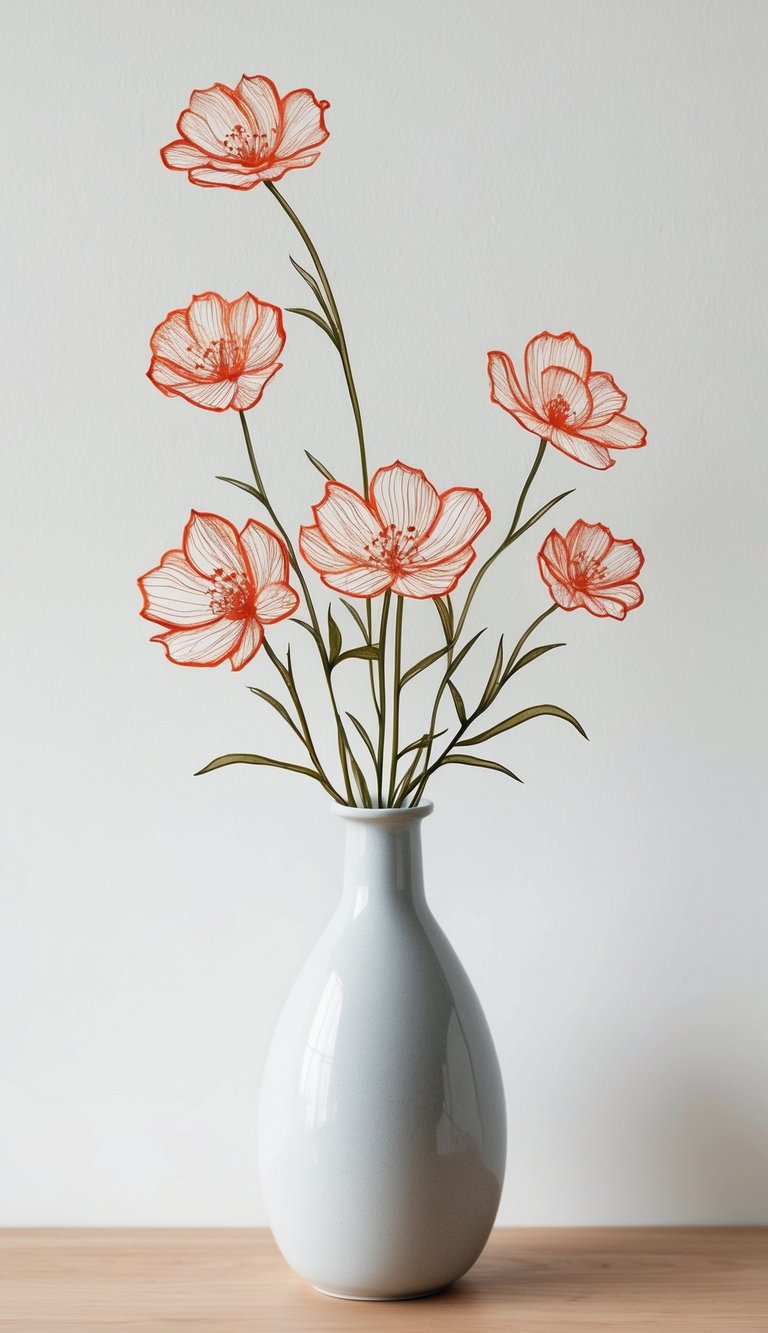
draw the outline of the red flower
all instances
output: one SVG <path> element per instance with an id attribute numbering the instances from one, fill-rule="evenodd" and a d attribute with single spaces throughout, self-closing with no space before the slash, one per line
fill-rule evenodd
<path id="1" fill-rule="evenodd" d="M 276 534 L 255 520 L 250 520 L 239 534 L 232 523 L 217 515 L 193 511 L 183 533 L 183 548 L 167 551 L 159 565 L 138 579 L 143 596 L 142 617 L 165 627 L 165 632 L 151 639 L 164 645 L 169 660 L 179 664 L 198 667 L 216 666 L 229 658 L 233 670 L 239 670 L 253 658 L 263 640 L 263 627 L 292 615 L 298 606 L 298 596 L 288 583 L 288 557 L 284 544 Z"/>
<path id="2" fill-rule="evenodd" d="M 577 461 L 598 469 L 612 467 L 615 461 L 607 450 L 641 447 L 646 441 L 646 431 L 638 422 L 621 414 L 626 403 L 626 396 L 606 372 L 591 373 L 591 353 L 569 332 L 557 336 L 544 331 L 528 343 L 525 352 L 526 390 L 522 388 L 510 357 L 499 350 L 487 354 L 492 400 L 514 416 L 524 428 L 548 440 L 557 448 Z"/>
<path id="3" fill-rule="evenodd" d="M 317 160 L 321 146 L 329 136 L 323 118 L 329 102 L 318 101 L 309 89 L 295 90 L 281 98 L 269 77 L 243 77 L 235 90 L 218 83 L 207 89 L 193 92 L 188 107 L 176 123 L 181 138 L 161 149 L 162 161 L 171 169 L 187 171 L 190 182 L 203 187 L 222 186 L 237 189 L 249 189 L 264 180 L 279 180 L 288 170 L 310 166 Z"/>
<path id="4" fill-rule="evenodd" d="M 371 481 L 368 501 L 345 485 L 329 481 L 322 502 L 313 508 L 316 524 L 300 528 L 300 551 L 328 587 L 356 597 L 369 598 L 389 589 L 403 596 L 422 599 L 436 597 L 451 592 L 476 555 L 471 544 L 490 521 L 491 513 L 479 490 L 456 487 L 439 494 L 422 472 L 397 462 L 376 472 Z"/>
<path id="5" fill-rule="evenodd" d="M 208 292 L 193 298 L 188 308 L 172 311 L 156 328 L 151 339 L 152 360 L 147 374 L 152 381 L 164 394 L 181 396 L 193 403 L 211 411 L 246 410 L 258 403 L 266 384 L 282 366 L 278 359 L 285 342 L 282 313 L 278 307 L 259 301 L 249 292 L 230 304 L 216 293 Z"/>
<path id="6" fill-rule="evenodd" d="M 569 611 L 582 607 L 594 615 L 623 620 L 628 611 L 641 605 L 643 598 L 642 590 L 634 581 L 644 562 L 643 552 L 633 540 L 615 540 L 609 529 L 601 524 L 590 525 L 578 519 L 564 538 L 555 529 L 550 533 L 540 551 L 538 558 L 541 575 L 551 592 L 554 601 L 563 609 Z"/>

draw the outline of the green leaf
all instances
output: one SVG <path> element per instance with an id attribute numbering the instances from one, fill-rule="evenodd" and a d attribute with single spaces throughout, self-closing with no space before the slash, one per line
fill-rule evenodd
<path id="1" fill-rule="evenodd" d="M 453 612 L 450 598 L 447 594 L 445 597 L 440 597 L 433 599 L 435 607 L 440 617 L 446 641 L 448 644 L 453 640 L 454 634 Z"/>
<path id="2" fill-rule="evenodd" d="M 250 484 L 227 476 L 217 476 L 217 479 L 232 485 L 246 492 L 254 497 L 262 504 L 266 504 L 266 500 L 263 494 L 257 488 Z"/>
<path id="3" fill-rule="evenodd" d="M 305 450 L 305 455 L 311 463 L 321 474 L 324 478 L 332 482 L 335 481 L 333 474 L 316 458 L 307 450 Z"/>
<path id="4" fill-rule="evenodd" d="M 516 530 L 505 544 L 504 550 L 527 531 L 542 517 L 552 508 L 562 500 L 574 492 L 576 488 L 572 488 L 562 493 L 551 500 L 537 511 L 526 523 Z"/>
<path id="5" fill-rule="evenodd" d="M 494 699 L 497 693 L 503 665 L 503 636 L 501 636 L 492 669 L 478 707 L 479 712 L 484 711 Z"/>
<path id="6" fill-rule="evenodd" d="M 377 762 L 377 754 L 371 739 L 361 722 L 351 713 L 347 712 L 346 714 L 354 726 L 367 748 L 375 765 Z"/>
<path id="7" fill-rule="evenodd" d="M 303 766 L 269 758 L 264 756 L 249 754 L 226 754 L 212 761 L 194 775 L 197 776 L 203 775 L 223 767 L 235 764 L 249 764 L 282 769 L 286 771 L 295 772 L 322 782 L 320 775 L 314 770 Z"/>
<path id="8" fill-rule="evenodd" d="M 544 704 L 524 709 L 480 734 L 457 742 L 458 745 L 470 745 L 482 743 L 532 719 L 542 716 L 553 716 L 569 722 L 584 738 L 588 739 L 587 735 L 581 725 L 571 714 L 556 706 L 548 704 Z"/>
<path id="9" fill-rule="evenodd" d="M 316 642 L 320 642 L 320 639 L 313 625 L 310 623 L 298 617 L 292 617 L 292 623 L 297 624 L 310 634 Z"/>
<path id="10" fill-rule="evenodd" d="M 354 778 L 356 783 L 365 808 L 371 808 L 372 802 L 369 788 L 364 775 L 354 756 L 350 749 L 349 756 Z"/>
<path id="11" fill-rule="evenodd" d="M 512 778 L 518 782 L 523 782 L 516 774 L 502 764 L 475 756 L 467 755 L 454 755 L 450 754 L 442 761 L 440 766 L 447 764 L 461 764 L 475 766 L 499 772 Z"/>
<path id="12" fill-rule="evenodd" d="M 331 667 L 335 664 L 341 651 L 342 645 L 342 639 L 341 632 L 333 617 L 330 607 L 329 606 L 328 614 L 329 648 L 329 660 Z"/>
<path id="13" fill-rule="evenodd" d="M 477 632 L 464 646 L 450 664 L 446 673 L 446 679 L 448 679 L 453 675 L 469 652 L 474 645 L 485 631 L 484 629 Z"/>
<path id="14" fill-rule="evenodd" d="M 515 673 L 542 655 L 552 650 L 566 645 L 563 643 L 552 643 L 534 648 L 525 653 L 517 662 L 511 660 L 506 669 L 504 675 L 504 682 L 508 681 Z"/>
<path id="15" fill-rule="evenodd" d="M 452 643 L 448 642 L 445 646 L 423 658 L 406 671 L 400 681 L 401 689 L 410 681 L 419 674 L 444 656 L 452 648 Z"/>
<path id="16" fill-rule="evenodd" d="M 463 727 L 467 722 L 467 718 L 465 706 L 461 695 L 459 691 L 452 681 L 448 680 L 448 685 L 456 710 L 460 722 Z"/>
<path id="17" fill-rule="evenodd" d="M 250 686 L 249 685 L 248 689 L 267 703 L 278 713 L 301 740 L 303 744 L 307 744 L 301 732 L 283 704 L 273 696 L 259 688 Z"/>
<path id="18" fill-rule="evenodd" d="M 353 658 L 368 660 L 378 660 L 379 654 L 379 644 L 369 645 L 366 644 L 352 649 L 346 650 L 339 655 L 331 665 L 335 666 L 344 661 Z"/>
<path id="19" fill-rule="evenodd" d="M 288 313 L 294 313 L 308 319 L 314 323 L 324 331 L 338 350 L 339 343 L 336 336 L 328 322 L 315 312 L 309 309 L 303 308 L 286 308 Z"/>
<path id="20" fill-rule="evenodd" d="M 333 326 L 334 322 L 323 292 L 316 278 L 300 265 L 293 258 L 289 256 L 291 264 L 300 275 L 310 288 L 322 309 L 330 325 Z"/>
<path id="21" fill-rule="evenodd" d="M 419 750 L 427 747 L 434 740 L 443 735 L 447 734 L 447 728 L 433 733 L 426 733 L 419 738 L 408 745 L 398 752 L 398 760 L 413 750 Z"/>
<path id="22" fill-rule="evenodd" d="M 353 618 L 360 629 L 365 641 L 369 641 L 368 631 L 365 623 L 354 605 L 346 599 L 340 598 L 341 602 Z"/>

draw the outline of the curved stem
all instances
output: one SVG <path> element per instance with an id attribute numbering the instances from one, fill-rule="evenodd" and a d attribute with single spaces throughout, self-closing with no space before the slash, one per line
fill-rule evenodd
<path id="1" fill-rule="evenodd" d="M 301 733 L 310 759 L 316 769 L 318 779 L 328 793 L 337 803 L 344 805 L 344 798 L 333 786 L 323 769 L 313 741 L 306 716 L 298 694 L 291 691 L 291 697 L 295 707 Z M 264 649 L 276 672 L 283 680 L 283 668 L 278 658 L 265 636 L 263 643 Z"/>
<path id="2" fill-rule="evenodd" d="M 386 722 L 386 639 L 387 625 L 392 592 L 387 589 L 383 599 L 380 626 L 378 667 L 379 679 L 379 729 L 377 755 L 377 796 L 379 808 L 383 807 L 384 799 L 383 791 L 384 785 L 384 757 Z"/>
<path id="3" fill-rule="evenodd" d="M 364 496 L 368 494 L 368 471 L 363 426 L 359 402 L 351 368 L 346 341 L 338 309 L 330 283 L 317 251 L 306 229 L 295 212 L 272 181 L 264 181 L 266 188 L 276 199 L 296 229 L 312 259 L 325 294 L 338 338 L 338 346 L 353 412 L 357 431 Z"/>
<path id="4" fill-rule="evenodd" d="M 331 676 L 330 662 L 310 592 L 291 540 L 268 498 L 257 462 L 245 413 L 241 410 L 239 414 L 253 475 L 264 506 L 279 532 L 286 546 L 290 564 L 301 587 L 305 603 L 314 631 L 314 635 L 324 672 L 337 730 L 339 753 L 348 805 L 355 805 L 350 776 L 347 750 L 349 745 L 336 702 Z"/>
<path id="5" fill-rule="evenodd" d="M 402 656 L 402 635 L 404 600 L 403 596 L 397 596 L 394 642 L 394 677 L 393 696 L 390 780 L 388 802 L 389 806 L 394 806 L 397 781 L 397 762 L 399 742 L 400 707 Z"/>

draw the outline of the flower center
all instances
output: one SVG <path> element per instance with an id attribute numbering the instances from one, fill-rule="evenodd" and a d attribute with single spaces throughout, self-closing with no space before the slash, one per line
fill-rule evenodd
<path id="1" fill-rule="evenodd" d="M 235 338 L 221 338 L 211 341 L 203 351 L 190 344 L 187 350 L 200 358 L 195 363 L 195 369 L 214 374 L 217 378 L 224 379 L 237 378 L 242 372 L 244 364 L 244 357 L 242 345 Z"/>
<path id="2" fill-rule="evenodd" d="M 364 547 L 368 563 L 373 567 L 385 569 L 393 573 L 398 572 L 406 561 L 413 553 L 417 540 L 417 528 L 411 524 L 404 529 L 398 528 L 394 523 L 380 529 L 379 535 Z"/>
<path id="3" fill-rule="evenodd" d="M 244 162 L 257 162 L 263 160 L 269 153 L 269 139 L 267 134 L 263 132 L 252 133 L 242 123 L 236 123 L 223 138 L 223 146 L 227 156 Z"/>
<path id="4" fill-rule="evenodd" d="M 582 554 L 575 554 L 571 560 L 571 575 L 574 586 L 584 591 L 597 584 L 605 581 L 606 575 L 606 568 L 598 559 L 589 559 Z"/>
<path id="5" fill-rule="evenodd" d="M 245 575 L 238 572 L 216 568 L 211 580 L 210 605 L 211 610 L 216 616 L 233 620 L 244 619 L 252 613 L 254 601 L 254 591 Z"/>
<path id="6" fill-rule="evenodd" d="M 544 408 L 548 420 L 553 426 L 561 428 L 566 426 L 572 418 L 571 408 L 568 402 L 562 394 L 559 394 L 545 403 Z"/>

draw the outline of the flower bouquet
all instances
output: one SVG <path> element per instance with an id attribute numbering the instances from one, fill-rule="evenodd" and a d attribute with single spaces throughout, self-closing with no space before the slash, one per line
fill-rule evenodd
<path id="1" fill-rule="evenodd" d="M 537 440 L 516 504 L 496 524 L 488 553 L 478 560 L 476 544 L 492 523 L 488 499 L 462 475 L 429 479 L 413 460 L 369 463 L 362 416 L 338 304 L 316 247 L 276 181 L 316 162 L 327 139 L 326 103 L 304 88 L 281 97 L 268 77 L 243 77 L 235 88 L 219 84 L 193 94 L 161 159 L 196 186 L 269 193 L 299 235 L 307 255 L 291 261 L 312 299 L 287 313 L 314 323 L 338 353 L 358 440 L 355 473 L 337 477 L 311 452 L 307 462 L 322 478 L 298 533 L 289 531 L 270 497 L 270 465 L 255 449 L 248 418 L 279 369 L 285 334 L 282 310 L 247 291 L 232 302 L 209 290 L 168 315 L 152 333 L 149 378 L 163 393 L 209 411 L 238 414 L 250 477 L 223 479 L 251 497 L 256 514 L 240 529 L 223 515 L 193 510 L 179 544 L 139 579 L 145 616 L 170 661 L 185 666 L 246 668 L 259 655 L 276 683 L 249 687 L 282 721 L 300 750 L 296 761 L 260 753 L 225 753 L 200 771 L 245 763 L 289 770 L 320 784 L 348 824 L 342 903 L 304 967 L 279 1022 L 262 1081 L 259 1140 L 262 1184 L 273 1231 L 286 1259 L 323 1292 L 371 1300 L 423 1294 L 454 1280 L 472 1264 L 485 1243 L 498 1206 L 506 1153 L 504 1098 L 499 1067 L 484 1015 L 464 970 L 423 899 L 419 823 L 432 807 L 424 795 L 435 772 L 450 765 L 473 766 L 520 779 L 483 747 L 542 715 L 561 719 L 585 734 L 575 716 L 549 702 L 508 712 L 506 691 L 518 673 L 563 644 L 537 640 L 537 631 L 559 610 L 621 620 L 644 599 L 636 580 L 644 558 L 635 541 L 615 538 L 607 525 L 577 519 L 562 533 L 554 527 L 539 545 L 537 563 L 547 602 L 531 624 L 516 629 L 509 649 L 501 633 L 473 687 L 465 664 L 478 667 L 486 640 L 468 623 L 473 601 L 487 575 L 571 490 L 537 504 L 531 492 L 550 448 L 593 470 L 610 469 L 618 452 L 645 445 L 645 429 L 624 411 L 627 397 L 573 332 L 533 336 L 517 366 L 504 350 L 487 353 L 491 400 Z M 275 646 L 272 626 L 289 620 L 296 640 L 319 660 L 334 749 L 326 756 L 291 653 Z M 401 728 L 402 696 L 417 677 L 434 685 L 415 738 Z M 408 652 L 409 603 L 421 603 L 435 637 L 423 657 Z M 361 671 L 365 706 L 353 712 L 344 689 L 352 670 Z"/>

